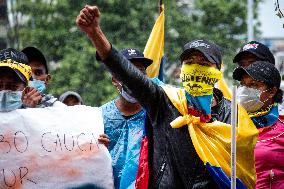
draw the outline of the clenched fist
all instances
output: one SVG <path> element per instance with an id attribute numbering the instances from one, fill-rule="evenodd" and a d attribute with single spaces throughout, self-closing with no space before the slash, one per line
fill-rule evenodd
<path id="1" fill-rule="evenodd" d="M 102 31 L 100 27 L 100 12 L 97 6 L 92 6 L 86 5 L 80 12 L 78 16 L 77 15 L 76 23 L 80 30 L 86 33 L 86 34 L 92 42 L 94 46 L 97 50 L 97 52 L 102 59 L 105 59 L 108 55 L 111 50 L 111 45 Z"/>
<path id="2" fill-rule="evenodd" d="M 100 28 L 99 21 L 100 23 L 100 12 L 97 6 L 92 6 L 86 5 L 80 12 L 76 19 L 76 23 L 80 30 L 84 32 L 90 37 L 96 33 Z"/>

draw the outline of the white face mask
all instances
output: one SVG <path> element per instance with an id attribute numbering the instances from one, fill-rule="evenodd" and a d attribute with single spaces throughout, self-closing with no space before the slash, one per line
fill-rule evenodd
<path id="1" fill-rule="evenodd" d="M 237 90 L 237 99 L 240 104 L 249 112 L 254 112 L 262 108 L 264 104 L 265 103 L 261 101 L 260 98 L 261 93 L 264 92 L 257 89 L 251 88 L 244 86 L 239 86 Z"/>
<path id="2" fill-rule="evenodd" d="M 122 85 L 122 84 L 119 83 L 119 84 L 122 88 L 122 90 L 120 92 L 121 96 L 127 101 L 133 104 L 139 102 L 137 100 L 128 93 L 127 93 Z"/>

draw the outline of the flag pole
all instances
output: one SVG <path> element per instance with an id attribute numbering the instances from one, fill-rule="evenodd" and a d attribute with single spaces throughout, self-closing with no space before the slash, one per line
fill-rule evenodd
<path id="1" fill-rule="evenodd" d="M 163 3 L 163 0 L 159 0 L 159 12 L 160 14 L 163 10 L 163 5 L 162 7 Z"/>
<path id="2" fill-rule="evenodd" d="M 254 0 L 247 0 L 247 29 L 248 41 L 250 41 L 254 40 L 254 31 L 253 16 L 253 6 Z"/>
<path id="3" fill-rule="evenodd" d="M 237 118 L 237 106 L 236 93 L 237 87 L 235 86 L 233 86 L 233 93 L 231 107 L 231 144 L 231 189 L 236 189 L 236 136 Z"/>

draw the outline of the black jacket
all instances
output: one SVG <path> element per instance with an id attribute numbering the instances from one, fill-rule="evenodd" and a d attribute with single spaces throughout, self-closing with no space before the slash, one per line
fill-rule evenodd
<path id="1" fill-rule="evenodd" d="M 214 181 L 212 180 L 203 163 L 196 152 L 191 140 L 187 127 L 176 129 L 171 128 L 170 123 L 172 121 L 181 115 L 171 102 L 161 87 L 155 84 L 144 75 L 115 49 L 113 47 L 112 50 L 108 56 L 103 62 L 114 77 L 120 81 L 132 92 L 133 96 L 137 99 L 147 112 L 149 120 L 148 129 L 149 145 L 150 178 L 149 188 L 173 189 L 192 188 L 207 188 L 213 189 L 217 187 Z"/>
<path id="2" fill-rule="evenodd" d="M 214 87 L 213 94 L 214 98 L 216 99 L 217 105 L 211 108 L 211 111 L 212 121 L 214 121 L 216 120 L 224 123 L 231 124 L 231 102 L 228 100 L 224 98 L 223 94 L 219 89 L 215 88 Z"/>

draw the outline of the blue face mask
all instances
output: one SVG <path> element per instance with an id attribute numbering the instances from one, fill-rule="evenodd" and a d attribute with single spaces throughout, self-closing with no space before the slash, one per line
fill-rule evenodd
<path id="1" fill-rule="evenodd" d="M 22 91 L 17 91 L 4 90 L 0 91 L 0 112 L 7 112 L 18 109 L 22 107 Z"/>
<path id="2" fill-rule="evenodd" d="M 122 90 L 120 92 L 121 96 L 127 101 L 133 104 L 138 102 L 135 98 L 131 96 L 130 92 L 127 92 L 124 88 L 121 83 L 117 83 L 122 87 Z"/>
<path id="3" fill-rule="evenodd" d="M 122 88 L 121 94 L 124 99 L 129 102 L 133 104 L 138 102 L 135 98 L 130 95 Z"/>
<path id="4" fill-rule="evenodd" d="M 33 79 L 33 81 L 30 81 L 29 86 L 35 88 L 36 89 L 41 93 L 43 93 L 46 89 L 45 82 L 40 80 Z"/>

